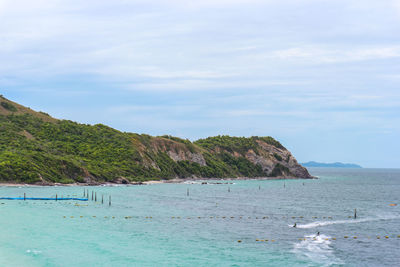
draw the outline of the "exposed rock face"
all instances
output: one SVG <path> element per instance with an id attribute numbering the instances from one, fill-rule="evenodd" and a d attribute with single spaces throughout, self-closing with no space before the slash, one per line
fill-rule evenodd
<path id="1" fill-rule="evenodd" d="M 197 163 L 201 166 L 206 166 L 206 162 L 202 154 L 198 153 L 193 153 L 189 151 L 185 151 L 181 150 L 177 152 L 175 151 L 171 151 L 171 150 L 166 153 L 175 161 L 185 161 L 185 160 L 190 162 Z"/>
<path id="2" fill-rule="evenodd" d="M 127 181 L 127 179 L 123 177 L 120 177 L 116 179 L 112 182 L 119 184 L 128 184 L 130 183 L 128 179 Z"/>
<path id="3" fill-rule="evenodd" d="M 275 164 L 273 160 L 268 157 L 269 158 L 266 158 L 262 156 L 256 154 L 253 150 L 249 150 L 246 154 L 246 158 L 251 162 L 252 162 L 253 164 L 260 165 L 265 173 L 271 173 L 273 169 Z"/>
<path id="4" fill-rule="evenodd" d="M 152 145 L 153 151 L 157 153 L 162 152 L 167 153 L 170 158 L 176 162 L 181 161 L 187 161 L 198 164 L 201 166 L 206 166 L 206 161 L 203 156 L 200 149 L 193 146 L 190 150 L 186 144 L 163 138 L 154 138 Z"/>
<path id="5" fill-rule="evenodd" d="M 214 154 L 228 153 L 236 158 L 243 157 L 255 165 L 261 166 L 265 176 L 295 178 L 314 178 L 308 173 L 307 169 L 300 165 L 290 152 L 285 147 L 278 147 L 259 140 L 257 140 L 257 151 L 250 149 L 243 155 L 237 151 L 228 151 L 220 147 L 216 147 L 213 151 Z M 155 146 L 155 150 L 160 150 L 166 152 L 170 158 L 172 158 L 175 162 L 184 161 L 188 161 L 193 163 L 197 163 L 202 166 L 207 166 L 207 163 L 203 155 L 201 150 L 198 149 L 194 152 L 189 151 L 185 145 L 181 144 L 169 144 L 164 140 L 161 146 Z"/>
<path id="6" fill-rule="evenodd" d="M 289 162 L 288 163 L 288 167 L 293 175 L 296 177 L 305 178 L 315 178 L 311 176 L 306 168 L 300 165 L 294 157 L 291 157 Z"/>
<path id="7" fill-rule="evenodd" d="M 252 162 L 252 163 L 260 165 L 266 173 L 270 176 L 272 173 L 275 167 L 279 164 L 289 170 L 288 172 L 282 168 L 282 176 L 294 177 L 303 178 L 314 178 L 308 173 L 307 169 L 300 165 L 297 161 L 287 149 L 283 148 L 279 148 L 262 141 L 256 141 L 262 149 L 258 150 L 259 154 L 258 156 L 254 151 L 250 150 L 246 154 L 246 158 Z"/>

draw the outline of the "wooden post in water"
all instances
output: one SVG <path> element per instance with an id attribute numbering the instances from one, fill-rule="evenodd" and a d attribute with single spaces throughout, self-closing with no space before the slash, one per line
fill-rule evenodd
<path id="1" fill-rule="evenodd" d="M 354 209 L 354 219 L 358 218 L 357 217 L 357 211 L 358 210 Z"/>
<path id="2" fill-rule="evenodd" d="M 187 196 L 189 196 L 189 189 L 187 189 Z"/>
<path id="3" fill-rule="evenodd" d="M 230 192 L 230 187 L 228 187 L 228 192 Z"/>
<path id="4" fill-rule="evenodd" d="M 95 202 L 97 202 L 97 192 L 95 192 Z"/>
<path id="5" fill-rule="evenodd" d="M 101 201 L 102 205 L 104 202 L 103 200 L 104 196 L 102 193 L 102 197 Z"/>
<path id="6" fill-rule="evenodd" d="M 26 193 L 24 193 L 24 202 L 26 199 Z"/>
<path id="7" fill-rule="evenodd" d="M 92 196 L 91 200 L 93 201 L 93 194 L 94 194 L 92 190 Z"/>
<path id="8" fill-rule="evenodd" d="M 260 184 L 259 186 L 259 191 L 260 189 Z"/>
<path id="9" fill-rule="evenodd" d="M 56 196 L 56 202 L 58 198 L 58 197 L 57 193 Z"/>
<path id="10" fill-rule="evenodd" d="M 284 189 L 285 187 L 285 181 L 284 183 Z"/>
<path id="11" fill-rule="evenodd" d="M 111 196 L 109 196 L 109 206 L 111 206 Z"/>

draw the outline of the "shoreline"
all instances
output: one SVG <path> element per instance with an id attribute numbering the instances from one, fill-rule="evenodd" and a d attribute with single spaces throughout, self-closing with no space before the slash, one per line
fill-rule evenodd
<path id="1" fill-rule="evenodd" d="M 121 183 L 113 183 L 109 182 L 101 183 L 73 183 L 69 184 L 55 183 L 31 184 L 15 183 L 0 183 L 0 187 L 50 187 L 63 186 L 67 187 L 82 186 L 129 186 L 162 184 L 166 184 L 173 183 L 175 184 L 191 182 L 204 182 L 204 184 L 208 184 L 207 180 L 208 181 L 233 181 L 237 180 L 241 181 L 248 180 L 311 180 L 318 179 L 318 177 L 309 178 L 289 177 L 240 177 L 236 178 L 178 178 L 158 180 L 150 180 L 141 182 Z M 221 184 L 218 182 L 214 182 L 211 184 Z"/>

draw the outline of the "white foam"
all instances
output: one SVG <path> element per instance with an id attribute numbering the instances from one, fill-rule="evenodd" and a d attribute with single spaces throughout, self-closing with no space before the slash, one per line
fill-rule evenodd
<path id="1" fill-rule="evenodd" d="M 31 253 L 35 255 L 41 254 L 42 252 L 38 250 L 28 250 L 30 249 L 26 250 L 26 251 L 28 254 Z"/>
<path id="2" fill-rule="evenodd" d="M 322 234 L 320 235 L 306 235 L 302 241 L 294 244 L 293 252 L 302 258 L 306 258 L 323 266 L 329 266 L 333 264 L 343 264 L 343 262 L 334 255 L 334 250 L 330 245 L 331 243 L 330 238 L 332 237 Z"/>
<path id="3" fill-rule="evenodd" d="M 183 184 L 202 184 L 202 181 L 185 181 L 183 182 L 181 183 Z"/>
<path id="4" fill-rule="evenodd" d="M 301 224 L 296 225 L 297 228 L 307 229 L 319 227 L 336 224 L 347 224 L 360 223 L 372 221 L 389 220 L 396 219 L 400 218 L 400 217 L 396 216 L 382 216 L 378 217 L 372 218 L 352 219 L 346 220 L 324 221 L 318 221 L 306 224 L 301 225 Z M 288 226 L 292 227 L 292 224 Z"/>

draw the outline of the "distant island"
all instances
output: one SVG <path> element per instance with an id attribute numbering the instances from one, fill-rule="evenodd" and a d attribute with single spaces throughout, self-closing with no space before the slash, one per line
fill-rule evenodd
<path id="1" fill-rule="evenodd" d="M 322 163 L 313 161 L 309 161 L 311 162 L 301 163 L 302 166 L 307 167 L 323 167 L 340 168 L 362 168 L 360 165 L 348 163 L 334 162 L 336 163 Z"/>
<path id="2" fill-rule="evenodd" d="M 22 183 L 48 185 L 57 183 L 70 184 L 137 183 L 152 180 L 222 178 L 253 178 L 257 177 L 290 178 L 313 178 L 308 172 L 283 145 L 272 137 L 244 137 L 216 136 L 192 141 L 168 135 L 159 136 L 122 132 L 102 124 L 90 125 L 77 123 L 72 121 L 55 119 L 43 112 L 37 112 L 11 101 L 0 95 L 0 183 Z"/>

